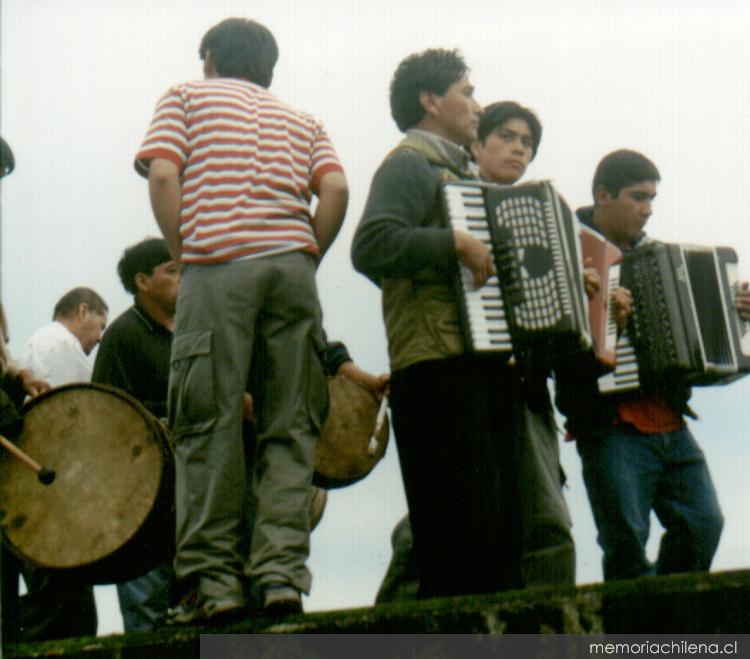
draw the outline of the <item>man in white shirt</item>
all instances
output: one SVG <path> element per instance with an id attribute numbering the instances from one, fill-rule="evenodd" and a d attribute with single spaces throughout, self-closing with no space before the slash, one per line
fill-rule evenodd
<path id="1" fill-rule="evenodd" d="M 88 356 L 97 344 L 107 323 L 108 307 L 102 298 L 90 288 L 78 287 L 66 293 L 55 306 L 51 323 L 39 329 L 28 341 L 20 361 L 39 378 L 47 381 L 53 387 L 75 382 L 87 382 L 91 381 L 92 365 Z M 21 598 L 19 607 L 20 639 L 26 641 L 37 641 L 77 636 L 95 635 L 98 623 L 92 586 L 80 583 L 75 578 L 26 565 L 21 565 L 28 592 Z"/>
<path id="2" fill-rule="evenodd" d="M 108 308 L 103 299 L 94 291 L 88 288 L 80 287 L 67 292 L 57 303 L 54 310 L 52 322 L 36 331 L 28 342 L 21 357 L 21 361 L 38 377 L 47 381 L 54 387 L 73 382 L 90 382 L 93 364 L 88 357 L 99 341 L 107 322 Z"/>

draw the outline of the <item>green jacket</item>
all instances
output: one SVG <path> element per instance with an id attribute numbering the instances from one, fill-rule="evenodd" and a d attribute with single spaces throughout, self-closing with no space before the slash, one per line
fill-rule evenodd
<path id="1" fill-rule="evenodd" d="M 459 325 L 455 286 L 457 263 L 452 230 L 445 225 L 439 186 L 443 181 L 467 179 L 471 176 L 466 170 L 443 155 L 431 142 L 416 135 L 408 135 L 387 157 L 374 176 L 365 210 L 352 245 L 352 257 L 356 269 L 366 275 L 382 289 L 383 312 L 388 340 L 391 370 L 396 371 L 422 361 L 440 359 L 464 353 L 463 341 Z"/>

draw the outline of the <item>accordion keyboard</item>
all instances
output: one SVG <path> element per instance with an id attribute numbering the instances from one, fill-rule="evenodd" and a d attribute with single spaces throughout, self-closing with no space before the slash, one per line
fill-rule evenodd
<path id="1" fill-rule="evenodd" d="M 612 393 L 636 389 L 640 386 L 638 360 L 633 345 L 631 344 L 627 334 L 623 333 L 617 341 L 616 350 L 616 367 L 614 371 L 600 377 L 598 381 L 598 386 L 601 393 Z"/>
<path id="2" fill-rule="evenodd" d="M 611 267 L 609 271 L 607 291 L 607 300 L 609 301 L 607 309 L 607 321 L 605 337 L 605 347 L 609 349 L 617 346 L 618 340 L 615 307 L 611 302 L 614 291 L 620 286 L 620 264 Z"/>
<path id="3" fill-rule="evenodd" d="M 473 276 L 469 269 L 461 266 L 461 285 L 463 290 L 466 315 L 473 349 L 484 350 L 511 351 L 512 344 L 501 293 L 501 289 L 497 275 L 493 275 L 482 287 L 478 288 L 474 285 Z M 481 189 L 468 186 L 447 186 L 445 190 L 445 200 L 448 207 L 452 227 L 473 236 L 492 250 L 492 242 L 488 228 L 484 200 Z"/>

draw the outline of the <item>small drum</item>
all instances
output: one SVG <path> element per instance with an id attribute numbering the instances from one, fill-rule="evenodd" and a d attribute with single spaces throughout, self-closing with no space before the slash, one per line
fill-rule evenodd
<path id="1" fill-rule="evenodd" d="M 375 397 L 363 386 L 343 376 L 328 378 L 329 406 L 328 415 L 317 444 L 314 483 L 319 486 L 328 489 L 350 485 L 364 478 L 382 458 L 385 453 L 389 436 L 389 424 L 386 416 L 377 438 L 377 444 L 370 447 L 370 441 L 375 428 L 379 405 Z"/>
<path id="2" fill-rule="evenodd" d="M 114 387 L 80 383 L 53 389 L 31 400 L 23 409 L 24 428 L 16 444 L 41 464 L 55 472 L 55 480 L 49 485 L 41 484 L 33 471 L 3 451 L 0 455 L 0 516 L 6 542 L 12 551 L 25 561 L 42 568 L 75 570 L 82 580 L 92 583 L 122 582 L 143 574 L 171 556 L 174 551 L 174 465 L 165 427 L 131 396 Z"/>
<path id="3" fill-rule="evenodd" d="M 317 527 L 322 518 L 327 502 L 327 491 L 313 485 L 309 509 L 309 528 L 311 532 Z"/>

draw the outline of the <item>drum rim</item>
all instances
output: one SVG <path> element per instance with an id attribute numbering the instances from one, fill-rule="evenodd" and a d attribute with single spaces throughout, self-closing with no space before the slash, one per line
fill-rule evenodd
<path id="1" fill-rule="evenodd" d="M 328 490 L 342 488 L 356 483 L 364 479 L 371 473 L 386 454 L 390 438 L 390 420 L 387 413 L 380 435 L 383 448 L 379 455 L 374 459 L 369 469 L 357 475 L 346 477 L 340 477 L 318 471 L 317 459 L 313 476 L 313 484 L 321 489 Z M 326 377 L 327 386 L 334 381 L 344 381 L 348 384 L 352 384 L 372 398 L 377 406 L 380 402 L 376 395 L 362 382 L 342 374 Z M 328 418 L 328 414 L 320 430 L 321 435 Z M 329 414 L 330 412 L 330 391 L 329 396 Z"/>
<path id="2" fill-rule="evenodd" d="M 115 396 L 123 399 L 137 409 L 137 411 L 150 421 L 156 417 L 147 410 L 144 405 L 130 394 L 118 387 L 106 384 L 89 382 L 73 382 L 51 388 L 32 398 L 24 402 L 21 411 L 22 416 L 29 410 L 48 398 L 62 391 L 77 389 L 91 389 L 98 390 L 115 395 Z"/>

